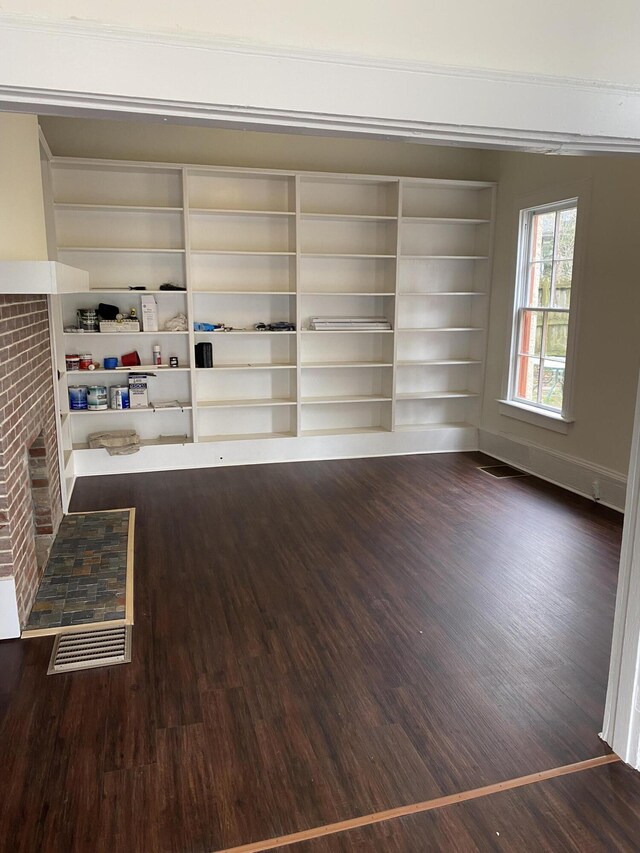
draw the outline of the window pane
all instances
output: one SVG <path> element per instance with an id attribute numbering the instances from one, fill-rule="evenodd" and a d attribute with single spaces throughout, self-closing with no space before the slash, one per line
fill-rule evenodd
<path id="1" fill-rule="evenodd" d="M 558 261 L 555 265 L 555 284 L 553 302 L 553 307 L 562 308 L 569 308 L 570 304 L 570 300 L 572 276 L 572 261 Z"/>
<path id="2" fill-rule="evenodd" d="M 545 213 L 537 214 L 532 217 L 531 224 L 532 233 L 531 236 L 531 261 L 546 260 L 550 260 L 553 258 L 556 211 Z"/>
<path id="3" fill-rule="evenodd" d="M 550 307 L 552 271 L 553 266 L 552 262 L 535 262 L 530 265 L 528 284 L 527 305 L 531 307 Z"/>
<path id="4" fill-rule="evenodd" d="M 558 232 L 558 240 L 555 249 L 555 257 L 561 259 L 572 259 L 574 254 L 575 234 L 577 215 L 577 209 L 576 207 L 564 210 L 558 212 L 559 219 Z"/>
<path id="5" fill-rule="evenodd" d="M 538 391 L 539 359 L 519 355 L 515 391 L 515 396 L 520 399 L 533 403 L 538 403 Z"/>
<path id="6" fill-rule="evenodd" d="M 541 402 L 545 405 L 560 411 L 562 407 L 564 385 L 565 369 L 565 362 L 561 359 L 546 359 L 543 361 L 542 380 L 542 391 Z"/>
<path id="7" fill-rule="evenodd" d="M 544 353 L 545 357 L 553 356 L 563 358 L 566 356 L 567 344 L 567 338 L 569 315 L 564 312 L 549 312 L 547 315 L 547 327 L 545 349 Z"/>
<path id="8" fill-rule="evenodd" d="M 520 353 L 526 354 L 539 355 L 541 350 L 541 344 L 543 320 L 543 313 L 536 311 L 523 311 L 521 315 L 519 350 Z"/>

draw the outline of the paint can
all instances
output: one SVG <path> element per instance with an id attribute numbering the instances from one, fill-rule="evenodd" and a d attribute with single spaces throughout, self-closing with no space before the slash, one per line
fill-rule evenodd
<path id="1" fill-rule="evenodd" d="M 99 331 L 98 320 L 96 309 L 86 309 L 82 308 L 77 310 L 77 328 L 83 331 L 94 332 Z"/>
<path id="2" fill-rule="evenodd" d="M 79 370 L 89 370 L 93 364 L 93 358 L 91 353 L 85 353 L 79 355 Z"/>
<path id="3" fill-rule="evenodd" d="M 88 400 L 87 387 L 85 386 L 71 385 L 68 390 L 69 394 L 69 406 L 71 411 L 84 410 L 88 409 Z"/>
<path id="4" fill-rule="evenodd" d="M 80 358 L 78 354 L 69 354 L 65 356 L 66 371 L 76 371 L 80 369 L 79 362 L 80 364 Z"/>
<path id="5" fill-rule="evenodd" d="M 106 386 L 101 386 L 95 385 L 87 387 L 87 408 L 90 410 L 104 410 L 108 408 L 108 403 L 107 390 Z"/>
<path id="6" fill-rule="evenodd" d="M 120 385 L 122 386 L 111 386 L 109 391 L 110 399 L 110 408 L 118 410 L 129 409 L 130 407 L 128 386 Z"/>

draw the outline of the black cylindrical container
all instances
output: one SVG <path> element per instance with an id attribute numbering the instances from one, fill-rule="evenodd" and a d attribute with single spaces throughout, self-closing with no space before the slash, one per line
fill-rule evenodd
<path id="1" fill-rule="evenodd" d="M 209 368 L 213 366 L 213 345 L 209 342 L 200 342 L 195 345 L 195 359 L 196 367 L 203 368 Z"/>

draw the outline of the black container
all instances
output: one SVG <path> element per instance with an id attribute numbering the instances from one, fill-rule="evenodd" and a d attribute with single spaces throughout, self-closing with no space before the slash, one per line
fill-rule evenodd
<path id="1" fill-rule="evenodd" d="M 213 345 L 209 342 L 200 342 L 195 345 L 195 359 L 196 367 L 201 368 L 211 368 L 213 365 Z"/>

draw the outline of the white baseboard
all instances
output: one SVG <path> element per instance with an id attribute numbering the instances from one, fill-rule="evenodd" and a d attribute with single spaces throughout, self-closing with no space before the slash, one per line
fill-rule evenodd
<path id="1" fill-rule="evenodd" d="M 159 446 L 143 446 L 137 454 L 110 457 L 104 449 L 73 451 L 75 477 L 109 474 L 132 473 L 210 467 L 398 455 L 447 452 L 477 451 L 478 441 L 476 427 L 462 426 L 458 427 L 437 427 L 427 430 L 290 437 Z"/>
<path id="2" fill-rule="evenodd" d="M 600 498 L 598 502 L 619 512 L 624 512 L 627 479 L 624 475 L 575 457 L 549 450 L 528 442 L 485 430 L 478 429 L 479 449 L 489 455 L 570 491 L 593 500 L 593 483 L 597 481 Z"/>
<path id="3" fill-rule="evenodd" d="M 20 627 L 16 595 L 15 582 L 13 577 L 0 578 L 0 640 L 14 638 L 20 637 Z"/>

